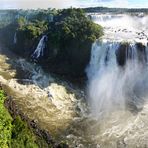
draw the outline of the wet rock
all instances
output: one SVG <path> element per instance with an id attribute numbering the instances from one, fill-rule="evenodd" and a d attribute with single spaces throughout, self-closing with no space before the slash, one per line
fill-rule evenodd
<path id="1" fill-rule="evenodd" d="M 139 62 L 142 62 L 143 64 L 146 63 L 147 59 L 146 53 L 146 49 L 145 45 L 144 45 L 141 43 L 136 43 L 136 44 L 138 55 Z"/>
<path id="2" fill-rule="evenodd" d="M 123 43 L 121 43 L 117 51 L 116 52 L 117 61 L 118 65 L 123 66 L 126 64 L 126 60 L 128 60 L 134 58 L 133 55 L 133 48 L 131 44 L 127 42 Z M 138 55 L 138 59 L 140 63 L 145 64 L 146 64 L 147 61 L 146 46 L 141 43 L 137 43 L 134 45 L 136 49 L 135 49 Z M 143 38 L 138 38 L 141 39 Z"/>
<path id="3" fill-rule="evenodd" d="M 129 44 L 127 43 L 122 43 L 119 47 L 119 48 L 116 52 L 117 62 L 119 65 L 120 66 L 124 66 L 126 62 L 126 51 L 129 47 Z"/>

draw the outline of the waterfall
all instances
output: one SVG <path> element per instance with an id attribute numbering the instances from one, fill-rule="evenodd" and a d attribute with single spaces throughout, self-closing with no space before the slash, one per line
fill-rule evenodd
<path id="1" fill-rule="evenodd" d="M 91 17 L 93 21 L 105 22 L 109 20 L 121 18 L 123 15 L 119 14 L 121 15 L 106 14 L 101 14 L 93 13 L 95 14 L 90 14 Z"/>
<path id="2" fill-rule="evenodd" d="M 44 56 L 44 50 L 46 45 L 47 37 L 48 39 L 47 35 L 43 35 L 38 44 L 37 47 L 31 57 L 35 59 L 39 59 L 37 58 L 42 57 Z"/>
<path id="3" fill-rule="evenodd" d="M 13 42 L 15 45 L 17 42 L 17 33 L 15 31 Z"/>
<path id="4" fill-rule="evenodd" d="M 105 64 L 106 65 L 115 65 L 116 61 L 115 60 L 115 54 L 114 54 L 118 47 L 119 47 L 119 43 L 115 42 L 110 42 L 104 41 L 106 42 L 100 42 L 98 41 L 96 42 L 92 45 L 91 58 L 89 65 L 86 69 L 86 72 L 89 79 L 90 79 L 96 74 L 98 70 L 103 68 Z"/>
<path id="5" fill-rule="evenodd" d="M 111 111 L 117 109 L 125 109 L 129 104 L 137 110 L 141 109 L 147 95 L 148 85 L 148 75 L 147 58 L 148 48 L 140 43 L 123 43 L 107 41 L 100 42 L 96 41 L 92 46 L 91 57 L 90 62 L 86 70 L 88 78 L 89 83 L 88 88 L 89 100 L 88 100 L 91 106 L 92 113 L 99 118 L 103 113 L 107 114 Z"/>

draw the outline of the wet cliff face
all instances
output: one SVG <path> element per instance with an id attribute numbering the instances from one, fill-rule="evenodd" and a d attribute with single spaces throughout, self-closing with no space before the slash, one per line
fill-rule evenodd
<path id="1" fill-rule="evenodd" d="M 46 46 L 44 50 L 44 55 L 35 60 L 32 59 L 34 61 L 40 64 L 47 69 L 50 70 L 55 73 L 62 75 L 70 75 L 74 77 L 80 77 L 85 75 L 85 68 L 89 62 L 90 56 L 91 46 L 92 42 L 88 41 L 89 42 L 80 42 L 80 40 L 72 40 L 68 42 L 70 43 L 66 43 L 60 47 L 55 47 L 53 43 L 51 41 L 49 37 L 46 42 Z M 6 46 L 13 51 L 18 54 L 29 59 L 31 59 L 31 56 L 36 49 L 40 40 L 43 36 L 39 36 L 36 38 L 29 38 L 27 32 L 21 31 L 15 31 L 15 27 L 12 31 L 12 27 L 8 26 L 5 30 L 1 31 L 0 35 L 3 40 L 4 45 Z M 14 39 L 16 33 L 16 41 L 14 44 Z"/>
<path id="2" fill-rule="evenodd" d="M 4 43 L 11 49 L 20 55 L 26 57 L 41 65 L 48 70 L 61 75 L 74 77 L 77 78 L 85 76 L 85 68 L 89 62 L 92 43 L 103 35 L 103 29 L 101 26 L 94 23 L 86 17 L 84 12 L 80 9 L 75 9 L 69 8 L 71 9 L 66 9 L 59 11 L 57 15 L 54 18 L 52 22 L 38 21 L 38 20 L 27 23 L 25 19 L 20 17 L 12 30 L 11 24 L 2 29 L 5 30 L 9 30 L 9 32 L 2 31 L 1 36 L 5 35 Z M 43 50 L 43 54 L 37 58 L 31 59 L 31 56 L 37 48 L 40 41 L 43 35 L 47 35 L 48 39 L 45 46 L 47 46 Z M 10 44 L 6 44 L 7 41 Z"/>
<path id="3" fill-rule="evenodd" d="M 124 43 L 120 43 L 119 47 L 116 51 L 116 56 L 118 65 L 124 67 L 128 59 L 129 60 L 133 60 L 134 56 L 134 54 L 137 54 L 137 58 L 140 63 L 145 64 L 147 61 L 147 53 L 146 49 L 147 47 L 146 43 L 145 45 L 139 42 L 140 43 L 134 43 L 134 44 L 126 42 Z"/>
<path id="4" fill-rule="evenodd" d="M 63 46 L 59 48 L 54 48 L 49 54 L 50 59 L 49 57 L 46 61 L 41 60 L 43 61 L 42 62 L 49 67 L 49 69 L 55 73 L 57 73 L 61 75 L 70 76 L 77 78 L 82 77 L 85 75 L 85 69 L 89 62 L 91 53 L 91 48 L 92 44 L 90 41 L 86 42 L 81 42 L 78 40 L 71 40 Z M 44 63 L 44 62 L 48 62 L 46 63 Z"/>
<path id="5" fill-rule="evenodd" d="M 144 63 L 142 64 L 146 63 L 148 59 L 147 58 L 147 54 L 146 47 L 147 49 L 147 45 L 148 44 L 144 45 L 141 43 L 136 43 L 137 50 L 139 62 Z"/>
<path id="6" fill-rule="evenodd" d="M 127 51 L 129 48 L 129 47 L 128 43 L 123 43 L 125 44 L 121 44 L 117 50 L 116 53 L 117 58 L 117 62 L 120 66 L 124 66 L 126 62 L 126 55 Z"/>
<path id="7" fill-rule="evenodd" d="M 16 34 L 17 42 L 14 44 L 12 46 L 13 49 L 12 50 L 18 54 L 24 57 L 28 57 L 31 53 L 33 49 L 37 43 L 37 39 L 31 38 L 33 39 L 29 39 L 24 32 L 18 32 L 20 31 L 16 32 Z"/>
<path id="8" fill-rule="evenodd" d="M 17 24 L 13 23 L 15 24 L 11 24 L 1 29 L 0 30 L 0 36 L 1 40 L 0 40 L 3 45 L 7 47 L 11 50 L 24 57 L 28 57 L 29 55 L 35 47 L 38 41 L 38 38 L 29 38 L 29 37 L 27 32 L 17 30 Z"/>

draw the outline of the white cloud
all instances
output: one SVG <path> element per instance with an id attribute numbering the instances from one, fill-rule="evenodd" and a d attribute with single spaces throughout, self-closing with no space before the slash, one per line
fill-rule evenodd
<path id="1" fill-rule="evenodd" d="M 98 6 L 113 7 L 128 7 L 128 0 L 89 0 L 91 1 L 87 4 L 89 5 L 94 6 Z"/>
<path id="2" fill-rule="evenodd" d="M 127 7 L 148 7 L 148 3 L 146 1 L 148 0 L 142 0 L 137 2 L 137 1 L 134 2 L 130 0 L 0 0 L 0 8 L 21 8 L 25 9 L 30 8 L 50 8 L 48 7 L 56 8 L 60 8 L 75 7 L 93 7 L 97 6 L 114 7 L 122 7 L 120 8 Z"/>
<path id="3" fill-rule="evenodd" d="M 110 2 L 106 2 L 105 4 L 109 7 L 116 7 L 125 8 L 129 6 L 129 4 L 128 0 L 121 0 L 123 1 L 119 0 L 113 0 Z"/>
<path id="4" fill-rule="evenodd" d="M 79 2 L 76 0 L 0 0 L 1 4 L 0 7 L 5 8 L 26 8 L 24 9 L 29 8 L 50 8 L 48 7 L 57 8 L 65 8 L 73 6 L 75 6 L 79 5 Z"/>

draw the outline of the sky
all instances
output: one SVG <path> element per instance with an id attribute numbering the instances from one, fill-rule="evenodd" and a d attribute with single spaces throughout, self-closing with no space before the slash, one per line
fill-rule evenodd
<path id="1" fill-rule="evenodd" d="M 63 8 L 67 8 L 72 6 L 73 7 L 91 7 L 100 6 L 109 7 L 132 8 L 148 8 L 148 0 L 0 0 L 0 9 L 27 9 L 34 8 L 32 9 L 42 8 L 46 8 L 44 9 L 51 8 L 58 8 L 56 9 Z"/>

